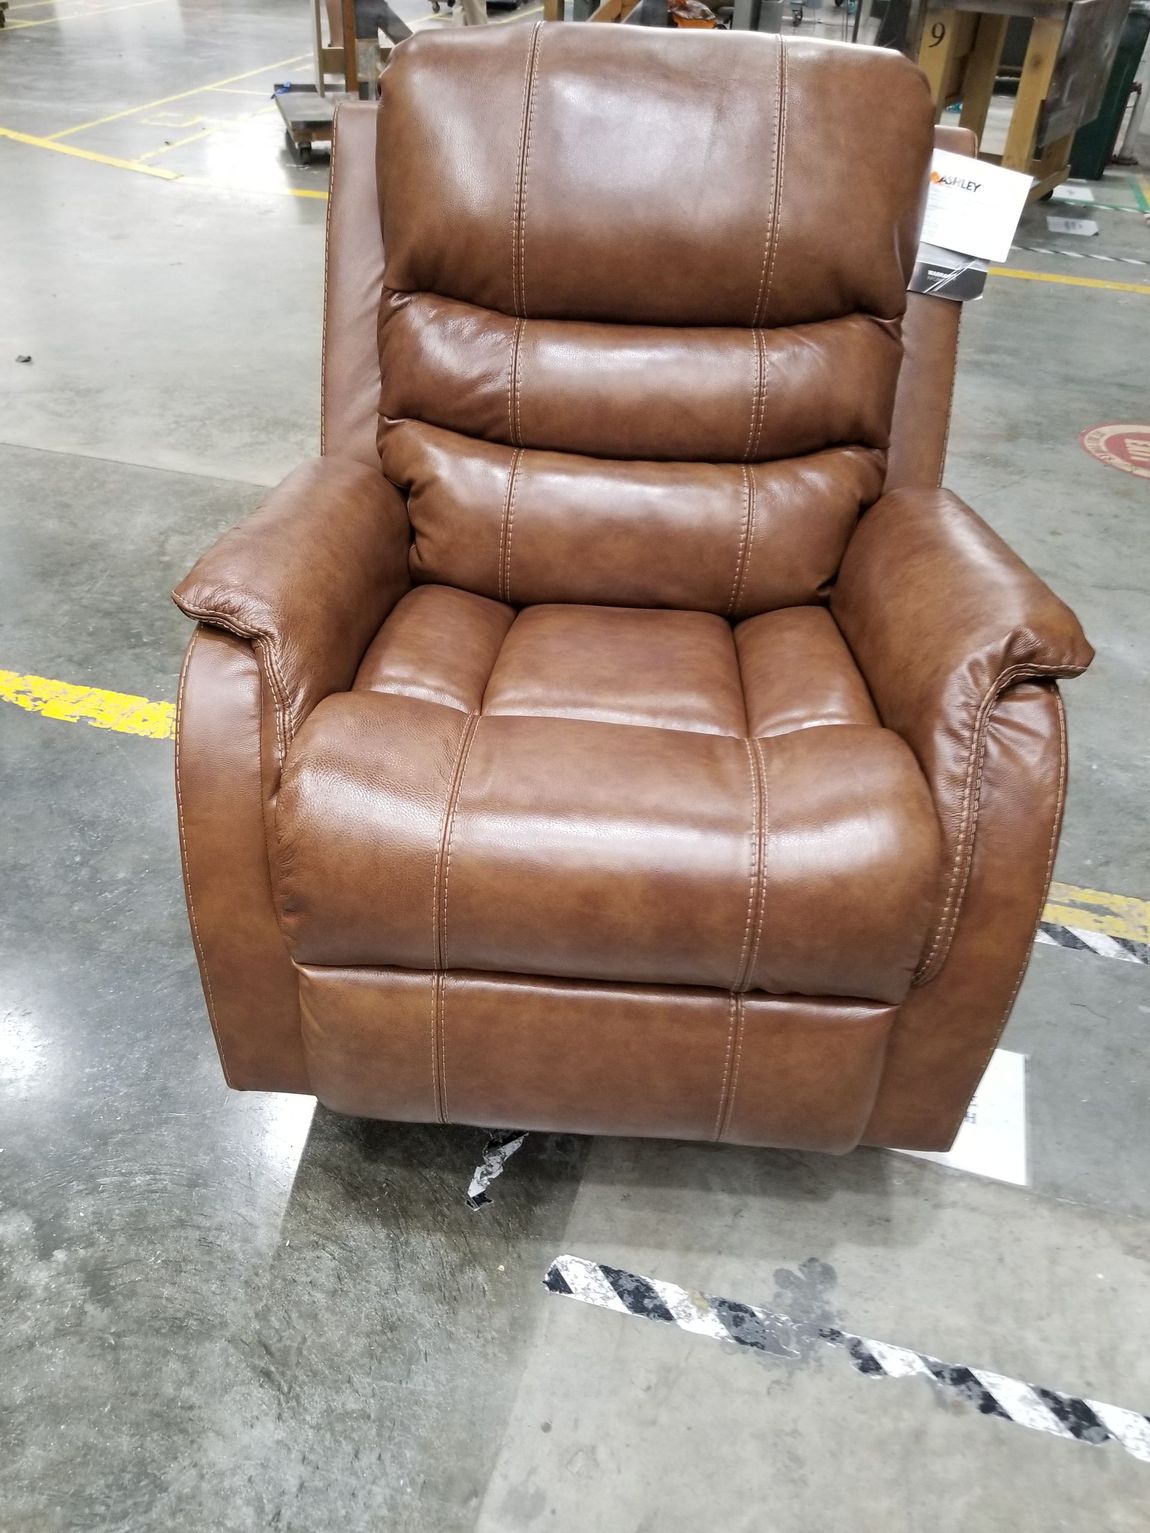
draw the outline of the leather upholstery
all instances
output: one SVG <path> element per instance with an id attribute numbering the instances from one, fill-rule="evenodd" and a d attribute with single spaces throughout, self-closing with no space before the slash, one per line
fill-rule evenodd
<path id="1" fill-rule="evenodd" d="M 886 490 L 918 486 L 935 487 L 942 483 L 953 397 L 959 333 L 963 304 L 941 297 L 912 292 L 908 297 L 902 328 L 903 359 L 897 387 L 888 458 Z M 935 126 L 934 147 L 972 157 L 978 152 L 975 133 L 957 126 Z"/>
<path id="2" fill-rule="evenodd" d="M 971 511 L 935 488 L 945 440 L 955 328 L 919 303 L 902 320 L 933 132 L 923 78 L 897 54 L 775 38 L 547 25 L 418 38 L 395 52 L 380 105 L 340 108 L 324 311 L 324 459 L 299 471 L 193 569 L 176 598 L 199 623 L 179 708 L 180 809 L 189 905 L 216 1037 L 234 1084 L 314 1091 L 335 1109 L 404 1118 L 705 1138 L 842 1151 L 859 1141 L 940 1148 L 954 1131 L 1010 1007 L 1049 878 L 1065 773 L 1056 677 L 1083 669 L 1091 654 L 1072 615 Z"/>
<path id="3" fill-rule="evenodd" d="M 865 1002 L 734 996 L 716 991 L 635 985 L 595 986 L 559 980 L 391 969 L 304 967 L 300 972 L 304 1043 L 314 1088 L 325 1104 L 340 1111 L 414 1121 L 481 1122 L 485 1125 L 573 1132 L 649 1135 L 844 1152 L 857 1142 L 878 1083 L 893 1008 Z"/>
<path id="4" fill-rule="evenodd" d="M 887 1056 L 880 1094 L 864 1135 L 869 1143 L 927 1150 L 947 1149 L 961 1125 L 971 1096 L 1002 1033 L 1025 974 L 1050 881 L 1065 801 L 1067 748 L 1064 708 L 1054 682 L 1016 684 L 994 705 L 986 727 L 978 818 L 970 869 L 949 949 L 935 980 L 913 989 L 900 1011 Z"/>
<path id="5" fill-rule="evenodd" d="M 384 445 L 384 468 L 407 493 L 413 534 L 412 578 L 459 585 L 516 604 L 593 601 L 706 610 L 734 617 L 825 599 L 861 508 L 877 498 L 883 483 L 883 456 L 870 449 L 846 447 L 769 464 L 669 463 L 600 459 L 495 446 L 408 421 Z"/>
<path id="6" fill-rule="evenodd" d="M 282 751 L 316 702 L 329 693 L 349 686 L 368 642 L 400 594 L 408 587 L 408 521 L 401 498 L 377 473 L 353 461 L 325 458 L 300 466 L 270 494 L 248 520 L 230 531 L 199 561 L 173 594 L 179 608 L 187 615 L 249 639 L 261 650 L 276 706 Z"/>
<path id="7" fill-rule="evenodd" d="M 830 658 L 824 705 L 781 734 L 779 688 L 743 692 L 736 644 L 755 656 L 752 678 L 771 673 L 771 626 L 794 629 L 794 613 L 767 614 L 735 629 L 709 613 L 534 606 L 510 623 L 498 648 L 499 608 L 473 596 L 476 642 L 461 647 L 472 656 L 495 652 L 490 675 L 460 677 L 452 649 L 445 672 L 436 660 L 435 611 L 461 594 L 425 586 L 404 599 L 388 621 L 400 633 L 399 695 L 390 694 L 387 627 L 368 656 L 370 691 L 330 698 L 316 709 L 288 754 L 277 813 L 284 928 L 298 961 L 539 973 L 567 977 L 902 1000 L 921 952 L 939 865 L 937 818 L 920 771 L 902 739 L 878 727 L 859 676 L 824 609 L 801 609 L 821 626 Z M 421 668 L 438 701 L 412 698 L 409 684 L 417 600 L 428 660 Z M 748 710 L 773 731 L 767 740 L 748 733 Z M 807 680 L 806 702 L 819 701 L 820 678 Z"/>
<path id="8" fill-rule="evenodd" d="M 501 34 L 412 38 L 383 77 L 379 169 L 387 287 L 400 292 L 430 292 L 515 316 L 655 325 L 789 326 L 861 311 L 896 320 L 904 310 L 933 141 L 933 109 L 923 75 L 898 54 L 750 34 L 722 51 L 710 39 L 631 29 L 536 24 Z M 731 153 L 731 145 L 756 146 L 757 152 Z"/>
<path id="9" fill-rule="evenodd" d="M 834 593 L 833 613 L 867 678 L 882 720 L 911 745 L 930 783 L 941 827 L 944 855 L 938 914 L 918 972 L 920 981 L 936 975 L 945 956 L 969 873 L 989 712 L 1005 689 L 1022 678 L 1072 677 L 1087 668 L 1094 655 L 1074 615 L 974 512 L 946 491 L 892 491 L 862 522 L 853 538 Z"/>
<path id="10" fill-rule="evenodd" d="M 591 602 L 693 608 L 739 617 L 825 598 L 859 511 L 880 494 L 900 352 L 897 331 L 915 248 L 933 129 L 923 78 L 900 58 L 751 35 L 726 61 L 700 39 L 536 25 L 502 36 L 414 41 L 384 80 L 378 160 L 385 257 L 380 324 L 382 383 L 380 445 L 384 473 L 406 492 L 414 535 L 413 578 L 456 585 L 513 603 Z M 848 160 L 839 153 L 835 122 L 816 106 L 822 91 L 850 106 L 860 90 L 891 89 L 887 112 L 866 125 Z M 729 158 L 720 177 L 710 159 L 718 118 L 769 154 Z M 492 99 L 519 100 L 523 102 L 473 142 L 467 127 Z M 858 197 L 854 165 L 872 151 L 893 169 Z M 618 147 L 609 177 L 580 149 L 591 130 Z M 598 270 L 603 229 L 628 252 L 606 283 Z M 678 145 L 673 178 L 661 172 L 671 135 Z"/>
<path id="11" fill-rule="evenodd" d="M 261 725 L 267 687 L 251 643 L 217 628 L 198 628 L 186 655 L 178 693 L 176 792 L 185 885 L 195 945 L 209 1014 L 230 1086 L 296 1092 L 310 1090 L 301 1039 L 297 980 L 276 919 L 270 883 Z"/>
<path id="12" fill-rule="evenodd" d="M 373 103 L 345 102 L 338 106 L 333 124 L 324 298 L 321 389 L 321 450 L 324 455 L 354 459 L 376 469 L 380 465 L 376 440 L 381 384 L 380 356 L 375 333 L 383 276 L 382 231 L 376 203 L 375 149 L 377 112 Z"/>

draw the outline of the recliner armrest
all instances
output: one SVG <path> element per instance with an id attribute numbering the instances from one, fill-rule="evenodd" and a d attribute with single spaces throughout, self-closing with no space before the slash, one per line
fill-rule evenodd
<path id="1" fill-rule="evenodd" d="M 250 639 L 262 653 L 275 702 L 282 749 L 317 702 L 330 693 L 349 688 L 363 654 L 390 609 L 410 585 L 408 558 L 410 526 L 402 494 L 376 470 L 349 459 L 320 458 L 303 463 L 273 490 L 254 512 L 217 541 L 173 592 L 174 602 L 188 616 Z"/>
<path id="2" fill-rule="evenodd" d="M 941 967 L 965 887 L 973 845 L 986 721 L 999 695 L 1016 681 L 1076 676 L 1090 664 L 1094 654 L 1075 616 L 979 516 L 945 490 L 906 489 L 887 494 L 863 515 L 848 546 L 831 599 L 831 609 L 869 686 L 882 722 L 909 742 L 930 782 L 942 830 L 946 867 L 938 924 L 916 978 L 921 984 Z"/>

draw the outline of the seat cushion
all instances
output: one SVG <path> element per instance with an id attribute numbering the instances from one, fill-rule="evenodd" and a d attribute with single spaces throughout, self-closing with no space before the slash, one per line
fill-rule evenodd
<path id="1" fill-rule="evenodd" d="M 865 688 L 829 615 L 821 608 L 766 614 L 734 629 L 710 614 L 604 608 L 533 608 L 516 615 L 500 603 L 446 588 L 420 587 L 400 601 L 365 658 L 352 693 L 330 696 L 315 709 L 288 753 L 277 809 L 280 910 L 297 960 L 318 965 L 382 965 L 425 970 L 457 969 L 898 1001 L 905 994 L 921 950 L 939 865 L 937 824 L 925 780 L 905 743 L 878 725 Z"/>

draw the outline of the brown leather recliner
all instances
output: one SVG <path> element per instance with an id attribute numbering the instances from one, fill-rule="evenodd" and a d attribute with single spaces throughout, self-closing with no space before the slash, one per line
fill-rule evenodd
<path id="1" fill-rule="evenodd" d="M 687 1138 L 844 1151 L 859 1143 L 942 1149 L 951 1141 L 1017 992 L 1049 881 L 1066 780 L 1063 716 L 1055 678 L 1083 671 L 1092 654 L 1073 615 L 970 509 L 940 488 L 959 306 L 907 295 L 934 131 L 924 77 L 898 54 L 801 40 L 546 24 L 417 38 L 394 55 L 379 104 L 340 109 L 329 223 L 322 458 L 299 469 L 196 565 L 175 596 L 197 627 L 180 687 L 177 778 L 188 901 L 209 1009 L 228 1080 L 237 1087 L 312 1092 L 336 1110 L 387 1118 Z"/>

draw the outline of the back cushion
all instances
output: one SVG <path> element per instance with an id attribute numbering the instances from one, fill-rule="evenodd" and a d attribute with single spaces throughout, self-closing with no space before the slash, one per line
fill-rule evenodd
<path id="1" fill-rule="evenodd" d="M 923 76 L 897 53 L 755 35 L 541 23 L 422 36 L 402 45 L 384 76 L 378 160 L 385 251 L 380 448 L 385 473 L 407 493 L 414 531 L 412 574 L 520 604 L 563 601 L 695 608 L 739 617 L 825 598 L 860 510 L 880 494 L 901 351 L 899 332 L 929 166 L 934 118 Z"/>

